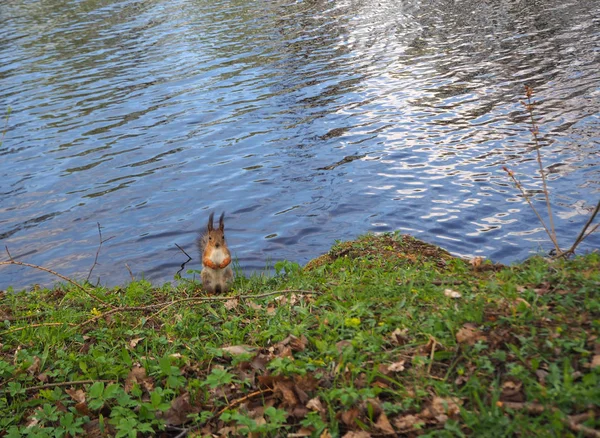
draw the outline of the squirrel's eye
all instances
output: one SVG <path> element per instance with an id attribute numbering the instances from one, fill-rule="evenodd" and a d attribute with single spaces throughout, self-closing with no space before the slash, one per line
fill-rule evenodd
<path id="1" fill-rule="evenodd" d="M 212 240 L 212 237 L 209 237 L 209 240 Z"/>

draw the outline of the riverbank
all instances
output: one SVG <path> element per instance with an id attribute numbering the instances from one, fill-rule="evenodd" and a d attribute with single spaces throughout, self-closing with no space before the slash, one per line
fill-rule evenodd
<path id="1" fill-rule="evenodd" d="M 74 436 L 86 433 L 90 436 L 191 436 L 218 435 L 353 437 L 430 434 L 446 436 L 600 436 L 600 254 L 550 262 L 538 257 L 508 268 L 480 260 L 465 261 L 406 235 L 365 236 L 334 245 L 329 252 L 303 267 L 287 262 L 276 263 L 277 277 L 236 278 L 235 294 L 229 297 L 205 297 L 194 279 L 159 287 L 140 280 L 114 289 L 69 284 L 25 293 L 4 292 L 0 296 L 0 429 L 7 436 Z"/>

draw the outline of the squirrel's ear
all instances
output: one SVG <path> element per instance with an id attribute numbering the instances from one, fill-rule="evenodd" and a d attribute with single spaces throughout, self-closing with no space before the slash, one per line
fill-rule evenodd
<path id="1" fill-rule="evenodd" d="M 224 229 L 224 215 L 225 213 L 223 212 L 220 217 L 219 220 L 219 227 L 222 232 Z"/>
<path id="2" fill-rule="evenodd" d="M 209 232 L 213 230 L 213 224 L 214 212 L 210 213 L 208 221 L 207 228 Z"/>

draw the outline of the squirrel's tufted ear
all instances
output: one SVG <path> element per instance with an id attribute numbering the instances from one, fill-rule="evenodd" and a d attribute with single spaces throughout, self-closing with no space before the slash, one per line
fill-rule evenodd
<path id="1" fill-rule="evenodd" d="M 213 230 L 214 229 L 213 224 L 214 212 L 213 212 L 211 213 L 210 213 L 208 221 L 207 228 L 209 232 Z"/>
<path id="2" fill-rule="evenodd" d="M 225 213 L 223 212 L 220 217 L 219 220 L 219 228 L 222 232 L 224 229 L 224 217 Z"/>

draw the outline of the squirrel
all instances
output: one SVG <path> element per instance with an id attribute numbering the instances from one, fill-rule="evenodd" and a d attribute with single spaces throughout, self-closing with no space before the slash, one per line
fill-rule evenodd
<path id="1" fill-rule="evenodd" d="M 215 229 L 213 223 L 214 213 L 210 213 L 207 228 L 205 233 L 199 237 L 197 242 L 202 258 L 202 262 L 203 268 L 201 272 L 201 278 L 203 287 L 209 294 L 218 294 L 227 292 L 230 288 L 233 278 L 233 271 L 230 265 L 231 261 L 231 256 L 225 240 L 224 229 L 224 213 L 222 213 L 219 219 L 219 227 Z"/>

